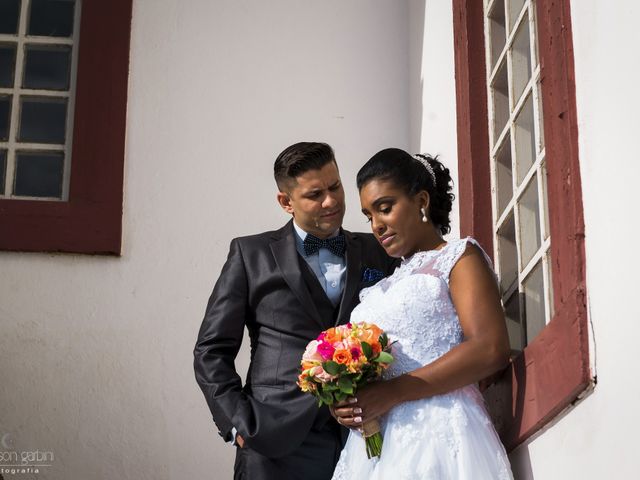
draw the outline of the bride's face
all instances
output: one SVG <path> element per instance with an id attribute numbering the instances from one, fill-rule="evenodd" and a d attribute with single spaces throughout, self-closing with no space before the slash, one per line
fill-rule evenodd
<path id="1" fill-rule="evenodd" d="M 421 209 L 428 204 L 428 193 L 420 192 L 412 197 L 408 196 L 405 191 L 395 185 L 392 181 L 372 179 L 360 189 L 360 200 L 363 213 L 371 223 L 372 231 L 387 253 L 389 255 L 396 258 L 409 256 L 418 251 L 424 241 L 426 224 L 421 221 L 422 217 Z"/>

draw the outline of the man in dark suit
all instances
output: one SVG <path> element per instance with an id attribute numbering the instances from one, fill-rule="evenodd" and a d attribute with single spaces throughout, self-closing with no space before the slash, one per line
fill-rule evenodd
<path id="1" fill-rule="evenodd" d="M 196 378 L 203 392 L 221 436 L 237 446 L 234 479 L 283 480 L 302 478 L 313 480 L 327 480 L 331 477 L 347 432 L 334 421 L 326 407 L 319 408 L 311 395 L 302 393 L 296 384 L 301 358 L 307 344 L 323 330 L 348 321 L 362 288 L 389 274 L 396 264 L 384 251 L 371 234 L 350 233 L 341 229 L 345 209 L 343 188 L 332 148 L 326 144 L 302 142 L 288 147 L 275 159 L 274 172 L 279 191 L 277 197 L 279 205 L 294 218 L 278 230 L 232 240 L 229 255 L 209 300 L 194 352 Z M 234 365 L 246 326 L 251 344 L 251 362 L 244 387 Z"/>

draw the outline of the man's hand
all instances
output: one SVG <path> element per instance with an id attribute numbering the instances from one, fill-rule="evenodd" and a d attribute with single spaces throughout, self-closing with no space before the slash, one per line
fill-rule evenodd
<path id="1" fill-rule="evenodd" d="M 236 443 L 240 448 L 244 448 L 244 440 L 241 436 L 240 434 L 236 434 Z"/>

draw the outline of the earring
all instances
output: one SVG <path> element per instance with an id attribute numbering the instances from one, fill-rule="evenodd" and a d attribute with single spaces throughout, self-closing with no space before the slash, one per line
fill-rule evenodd
<path id="1" fill-rule="evenodd" d="M 421 219 L 423 223 L 428 223 L 428 218 L 426 212 L 426 210 L 423 206 L 420 210 L 422 214 L 422 219 Z"/>

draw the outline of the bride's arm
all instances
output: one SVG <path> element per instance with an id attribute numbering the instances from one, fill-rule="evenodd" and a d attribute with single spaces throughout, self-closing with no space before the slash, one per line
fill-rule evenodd
<path id="1" fill-rule="evenodd" d="M 379 417 L 399 403 L 442 394 L 479 381 L 505 366 L 509 357 L 509 341 L 498 289 L 494 276 L 482 254 L 475 246 L 468 246 L 466 251 L 454 267 L 450 275 L 450 292 L 464 335 L 464 341 L 433 362 L 413 371 L 387 381 L 373 383 L 357 391 L 357 403 L 338 405 L 335 411 L 344 426 L 358 427 L 358 416 L 363 421 Z M 360 408 L 363 412 L 359 415 L 349 414 L 355 408 Z"/>

